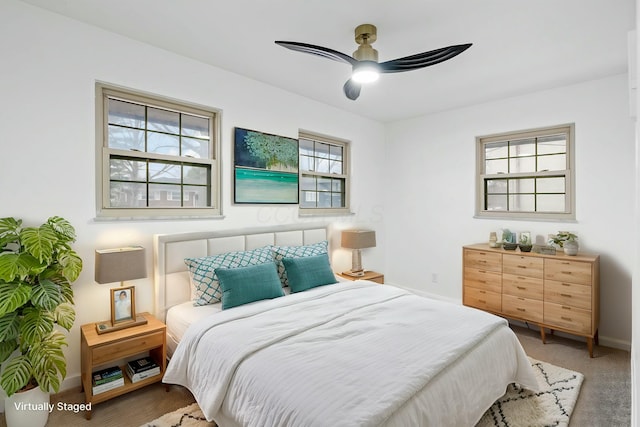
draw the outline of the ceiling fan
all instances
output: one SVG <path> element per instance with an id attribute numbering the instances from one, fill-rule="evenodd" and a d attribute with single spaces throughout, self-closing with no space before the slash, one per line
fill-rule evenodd
<path id="1" fill-rule="evenodd" d="M 372 82 L 378 79 L 380 73 L 392 73 L 409 71 L 437 64 L 455 57 L 470 47 L 471 43 L 450 46 L 397 59 L 379 63 L 377 50 L 370 45 L 377 40 L 377 28 L 371 24 L 363 24 L 355 28 L 355 40 L 359 45 L 358 49 L 353 53 L 353 57 L 329 48 L 299 42 L 287 41 L 275 41 L 276 44 L 295 51 L 312 54 L 351 65 L 353 70 L 351 78 L 343 85 L 344 92 L 348 99 L 355 100 L 359 97 L 362 84 Z"/>

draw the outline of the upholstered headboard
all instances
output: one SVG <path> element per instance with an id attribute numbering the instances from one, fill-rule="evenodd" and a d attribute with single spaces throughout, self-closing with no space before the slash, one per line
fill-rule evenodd
<path id="1" fill-rule="evenodd" d="M 184 262 L 185 257 L 200 257 L 234 251 L 250 250 L 268 245 L 278 245 L 282 246 L 305 245 L 315 243 L 328 239 L 328 225 L 315 223 L 289 225 L 267 228 L 254 228 L 230 230 L 154 235 L 154 279 L 155 295 L 154 314 L 160 319 L 165 320 L 166 312 L 170 307 L 190 300 L 190 286 L 187 268 Z"/>

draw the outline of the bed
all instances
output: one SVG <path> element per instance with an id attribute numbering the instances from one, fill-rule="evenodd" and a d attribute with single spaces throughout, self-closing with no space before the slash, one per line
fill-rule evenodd
<path id="1" fill-rule="evenodd" d="M 263 300 L 225 310 L 215 303 L 196 307 L 184 259 L 273 246 L 309 246 L 325 241 L 331 234 L 325 225 L 310 224 L 260 229 L 166 235 L 156 236 L 154 245 L 156 301 L 155 315 L 166 321 L 170 360 L 163 382 L 185 386 L 191 391 L 206 417 L 222 427 L 247 426 L 473 426 L 494 401 L 504 394 L 507 384 L 515 382 L 534 391 L 538 387 L 529 362 L 517 339 L 504 319 L 471 308 L 424 298 L 395 287 L 366 281 L 340 281 L 277 298 Z"/>

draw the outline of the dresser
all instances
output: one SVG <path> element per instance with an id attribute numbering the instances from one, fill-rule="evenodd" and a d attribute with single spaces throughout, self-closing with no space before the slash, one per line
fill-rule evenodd
<path id="1" fill-rule="evenodd" d="M 590 356 L 593 357 L 593 345 L 598 339 L 599 307 L 599 255 L 580 253 L 576 256 L 568 256 L 559 251 L 556 255 L 550 255 L 491 248 L 486 243 L 463 246 L 463 304 L 506 317 L 538 325 L 540 329 L 541 337 L 544 343 L 547 328 L 552 333 L 556 330 L 585 337 Z"/>

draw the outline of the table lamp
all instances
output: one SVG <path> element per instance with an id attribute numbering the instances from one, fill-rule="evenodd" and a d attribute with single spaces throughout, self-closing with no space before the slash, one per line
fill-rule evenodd
<path id="1" fill-rule="evenodd" d="M 352 230 L 343 230 L 341 236 L 341 247 L 352 249 L 352 267 L 350 271 L 343 272 L 343 274 L 355 277 L 364 276 L 364 270 L 362 266 L 361 253 L 361 249 L 368 248 L 376 246 L 375 231 L 369 230 L 361 230 L 356 229 Z"/>

